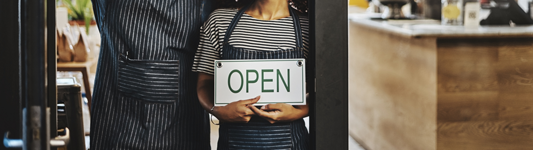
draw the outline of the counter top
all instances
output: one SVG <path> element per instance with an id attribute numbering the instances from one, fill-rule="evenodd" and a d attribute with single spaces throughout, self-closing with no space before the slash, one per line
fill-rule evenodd
<path id="1" fill-rule="evenodd" d="M 376 20 L 370 19 L 371 14 L 351 13 L 353 14 L 349 14 L 349 22 L 387 32 L 389 32 L 403 36 L 412 37 L 433 37 L 446 38 L 469 37 L 533 37 L 533 25 L 525 26 L 516 26 L 512 27 L 508 26 L 480 26 L 476 28 L 469 28 L 462 26 L 453 26 L 441 25 L 439 20 Z"/>

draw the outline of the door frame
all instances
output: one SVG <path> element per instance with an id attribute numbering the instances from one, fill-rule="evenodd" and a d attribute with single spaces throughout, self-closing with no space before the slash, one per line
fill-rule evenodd
<path id="1" fill-rule="evenodd" d="M 311 38 L 310 41 L 311 46 L 314 50 L 311 51 L 311 60 L 315 60 L 315 84 L 315 93 L 310 97 L 314 98 L 311 102 L 310 121 L 311 147 L 318 150 L 329 149 L 333 149 L 337 150 L 348 149 L 348 140 L 349 136 L 348 131 L 348 0 L 309 0 L 309 10 Z"/>

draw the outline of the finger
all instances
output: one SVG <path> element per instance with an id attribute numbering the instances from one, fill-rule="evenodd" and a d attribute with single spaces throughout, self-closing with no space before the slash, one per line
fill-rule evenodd
<path id="1" fill-rule="evenodd" d="M 256 107 L 251 105 L 250 106 L 245 108 L 244 113 L 247 117 L 248 116 L 255 115 L 255 113 L 252 109 L 251 111 L 252 106 L 254 108 Z"/>
<path id="2" fill-rule="evenodd" d="M 261 110 L 269 110 L 269 105 L 267 104 L 268 105 L 263 105 L 261 108 Z"/>
<path id="3" fill-rule="evenodd" d="M 253 112 L 259 116 L 269 119 L 273 118 L 273 115 L 263 110 L 261 110 L 257 108 L 254 106 L 249 106 L 250 109 L 254 111 Z"/>
<path id="4" fill-rule="evenodd" d="M 241 100 L 240 103 L 247 105 L 249 105 L 254 104 L 258 102 L 260 98 L 260 96 L 257 96 L 257 97 L 250 99 L 245 100 Z"/>
<path id="5" fill-rule="evenodd" d="M 245 116 L 244 118 L 243 116 L 243 121 L 244 123 L 248 123 L 251 119 L 251 116 Z"/>
<path id="6" fill-rule="evenodd" d="M 254 106 L 248 106 L 254 113 L 258 115 L 263 117 L 264 116 L 268 114 L 268 113 L 262 110 L 261 110 Z"/>
<path id="7" fill-rule="evenodd" d="M 254 110 L 254 113 L 255 111 L 257 115 L 265 119 L 270 123 L 273 124 L 277 122 L 274 118 L 275 116 L 275 114 L 264 111 L 259 109 L 255 107 L 254 107 L 250 109 Z"/>
<path id="8" fill-rule="evenodd" d="M 283 108 L 288 106 L 288 104 L 284 103 L 278 103 L 274 104 L 270 104 L 266 105 L 261 108 L 263 110 L 282 110 Z"/>

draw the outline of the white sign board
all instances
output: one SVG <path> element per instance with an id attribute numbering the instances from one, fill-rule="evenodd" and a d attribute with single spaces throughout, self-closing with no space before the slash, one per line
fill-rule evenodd
<path id="1" fill-rule="evenodd" d="M 250 99 L 257 96 L 261 96 L 260 100 L 254 105 L 264 105 L 272 103 L 285 103 L 293 105 L 305 105 L 306 101 L 305 97 L 306 93 L 305 88 L 305 59 L 254 59 L 252 60 L 216 60 L 214 73 L 215 75 L 215 83 L 214 98 L 215 106 L 223 106 L 235 101 Z"/>

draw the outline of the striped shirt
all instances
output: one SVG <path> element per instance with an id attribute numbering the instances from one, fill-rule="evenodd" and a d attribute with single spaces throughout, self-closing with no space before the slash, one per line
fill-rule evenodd
<path id="1" fill-rule="evenodd" d="M 295 34 L 292 17 L 287 17 L 276 20 L 261 20 L 254 18 L 248 14 L 244 13 L 235 28 L 228 42 L 236 48 L 243 48 L 260 51 L 273 51 L 281 49 L 287 49 L 296 47 Z M 200 30 L 200 42 L 194 59 L 193 68 L 193 72 L 201 72 L 209 74 L 213 74 L 214 70 L 214 60 L 220 59 L 223 53 L 222 49 L 225 33 L 232 19 L 238 11 L 237 9 L 217 9 L 212 13 L 207 21 L 203 25 Z M 309 44 L 309 22 L 308 18 L 304 16 L 299 16 L 300 19 L 304 49 L 304 53 L 308 54 Z"/>

